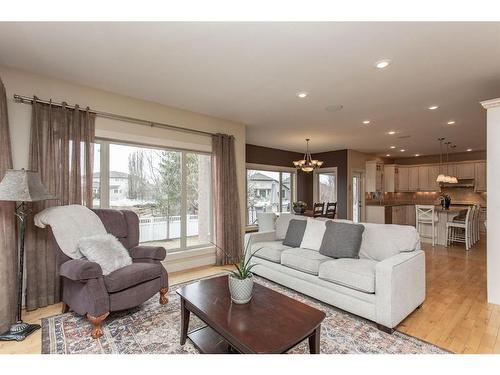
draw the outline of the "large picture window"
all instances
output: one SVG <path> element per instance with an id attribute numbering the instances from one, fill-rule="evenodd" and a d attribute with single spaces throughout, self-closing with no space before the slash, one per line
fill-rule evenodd
<path id="1" fill-rule="evenodd" d="M 294 190 L 295 172 L 288 172 L 264 169 L 247 169 L 247 225 L 257 225 L 257 213 L 262 212 L 290 212 L 294 194 Z"/>
<path id="2" fill-rule="evenodd" d="M 315 202 L 337 202 L 337 167 L 331 168 L 324 168 L 314 171 L 314 194 L 313 198 Z"/>
<path id="3" fill-rule="evenodd" d="M 189 151 L 172 150 L 104 141 L 98 141 L 95 150 L 94 175 L 93 183 L 94 207 L 134 210 L 138 215 L 140 223 L 140 242 L 152 245 L 160 245 L 171 251 L 181 250 L 209 245 L 212 240 L 212 231 L 211 158 L 209 154 Z"/>

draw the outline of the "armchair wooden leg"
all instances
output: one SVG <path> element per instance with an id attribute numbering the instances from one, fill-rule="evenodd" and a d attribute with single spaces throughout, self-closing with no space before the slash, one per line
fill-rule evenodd
<path id="1" fill-rule="evenodd" d="M 168 288 L 161 288 L 160 291 L 160 301 L 159 299 L 160 304 L 164 305 L 168 303 L 168 295 L 167 297 Z"/>
<path id="2" fill-rule="evenodd" d="M 87 314 L 87 319 L 92 323 L 93 327 L 91 334 L 92 339 L 97 339 L 103 335 L 102 327 L 102 323 L 106 318 L 109 314 L 109 312 L 108 312 L 100 316 L 96 317 L 95 317 L 89 314 Z"/>
<path id="3" fill-rule="evenodd" d="M 62 303 L 62 313 L 66 313 L 69 312 L 70 308 L 69 305 L 63 302 Z"/>

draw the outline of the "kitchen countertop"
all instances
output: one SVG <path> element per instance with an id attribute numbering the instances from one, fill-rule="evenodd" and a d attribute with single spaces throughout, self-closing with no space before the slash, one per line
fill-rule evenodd
<path id="1" fill-rule="evenodd" d="M 375 206 L 386 207 L 401 206 L 412 205 L 421 204 L 423 203 L 406 202 L 384 203 L 368 202 L 370 203 L 366 203 L 366 206 Z M 468 206 L 476 203 L 468 202 L 470 203 L 462 202 L 459 202 L 455 203 L 451 203 L 450 208 L 456 207 L 458 208 L 463 207 L 460 209 L 464 209 L 464 206 Z M 441 211 L 442 210 L 441 205 L 435 205 L 437 210 L 438 207 Z M 486 208 L 486 205 L 480 204 L 481 208 Z"/>

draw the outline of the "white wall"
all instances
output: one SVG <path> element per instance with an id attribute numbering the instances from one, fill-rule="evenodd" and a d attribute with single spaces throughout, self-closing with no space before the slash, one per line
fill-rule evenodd
<path id="1" fill-rule="evenodd" d="M 95 110 L 107 112 L 204 131 L 231 134 L 235 136 L 236 159 L 242 223 L 245 223 L 245 125 L 163 105 L 116 94 L 6 67 L 0 65 L 0 76 L 6 88 L 14 167 L 16 169 L 28 167 L 29 132 L 31 115 L 31 106 L 14 102 L 13 98 L 14 94 L 29 96 L 35 95 L 42 99 L 52 99 L 57 102 L 65 101 L 71 104 L 78 104 L 82 107 L 88 106 Z M 211 141 L 208 137 L 156 128 L 151 128 L 122 122 L 98 118 L 96 122 L 96 136 L 153 144 L 160 146 L 166 146 L 204 151 L 211 151 Z M 208 256 L 206 262 L 213 262 L 213 256 Z M 181 269 L 177 259 L 176 270 Z M 198 261 L 195 265 L 200 266 L 203 262 Z"/>
<path id="2" fill-rule="evenodd" d="M 488 303 L 500 304 L 500 233 L 499 229 L 500 225 L 500 170 L 497 165 L 500 165 L 500 149 L 498 142 L 500 139 L 500 98 L 498 98 L 481 103 L 487 110 L 487 189 L 488 193 L 487 200 L 487 286 Z"/>

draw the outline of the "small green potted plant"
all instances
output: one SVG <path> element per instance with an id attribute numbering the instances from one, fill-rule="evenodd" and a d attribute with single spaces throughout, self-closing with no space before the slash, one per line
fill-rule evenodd
<path id="1" fill-rule="evenodd" d="M 229 272 L 228 279 L 228 285 L 232 301 L 236 304 L 244 304 L 249 302 L 253 295 L 253 275 L 251 271 L 255 264 L 250 265 L 250 261 L 253 257 L 261 248 L 258 249 L 251 253 L 250 252 L 250 241 L 248 241 L 242 254 L 239 258 L 238 262 L 234 264 L 235 270 L 226 270 Z M 230 255 L 226 251 L 215 244 L 216 243 L 211 242 L 216 248 L 228 256 Z"/>
<path id="2" fill-rule="evenodd" d="M 293 202 L 292 206 L 295 213 L 299 214 L 303 214 L 305 211 L 307 207 L 307 205 L 305 202 L 301 201 L 296 201 L 298 202 Z"/>
<path id="3" fill-rule="evenodd" d="M 253 275 L 251 271 L 255 264 L 250 265 L 250 261 L 259 249 L 250 254 L 249 251 L 251 241 L 248 241 L 244 251 L 240 258 L 238 263 L 234 264 L 236 270 L 229 270 L 228 283 L 232 301 L 236 304 L 244 304 L 249 302 L 253 295 Z"/>

